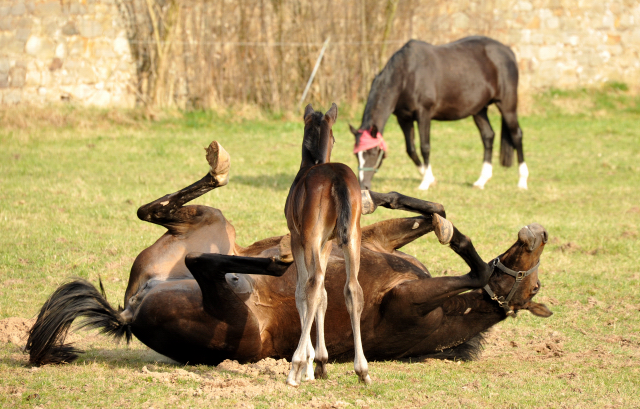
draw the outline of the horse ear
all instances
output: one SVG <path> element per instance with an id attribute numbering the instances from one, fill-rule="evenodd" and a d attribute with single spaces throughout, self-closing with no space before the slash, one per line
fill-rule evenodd
<path id="1" fill-rule="evenodd" d="M 304 119 L 306 120 L 307 117 L 315 112 L 311 104 L 308 104 L 305 109 L 304 115 L 303 118 Z"/>
<path id="2" fill-rule="evenodd" d="M 372 137 L 377 138 L 378 133 L 378 129 L 376 125 L 373 125 L 370 132 Z"/>
<path id="3" fill-rule="evenodd" d="M 534 315 L 545 318 L 550 316 L 553 314 L 551 310 L 545 305 L 540 303 L 530 302 L 526 309 L 528 310 Z"/>
<path id="4" fill-rule="evenodd" d="M 332 102 L 332 105 L 330 109 L 326 112 L 325 117 L 332 125 L 337 119 L 338 109 L 336 104 Z"/>
<path id="5" fill-rule="evenodd" d="M 349 123 L 349 127 L 352 134 L 354 134 L 354 136 L 357 136 L 359 133 L 360 132 L 356 129 L 350 124 Z"/>

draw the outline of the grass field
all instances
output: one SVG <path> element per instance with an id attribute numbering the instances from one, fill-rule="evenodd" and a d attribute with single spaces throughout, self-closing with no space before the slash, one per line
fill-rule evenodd
<path id="1" fill-rule="evenodd" d="M 214 367 L 174 365 L 135 340 L 130 346 L 118 345 L 94 333 L 80 332 L 72 336 L 86 352 L 76 363 L 59 367 L 31 368 L 17 343 L 0 343 L 0 407 L 193 407 L 197 406 L 278 407 L 640 407 L 640 99 L 628 96 L 616 86 L 604 91 L 552 91 L 538 97 L 530 114 L 520 117 L 530 175 L 528 191 L 517 190 L 517 168 L 500 168 L 494 155 L 494 175 L 483 191 L 471 188 L 481 169 L 482 147 L 472 120 L 432 124 L 432 166 L 439 184 L 425 193 L 416 189 L 421 179 L 405 154 L 400 129 L 391 117 L 384 136 L 391 150 L 373 185 L 374 191 L 395 191 L 444 204 L 449 218 L 472 239 L 480 255 L 487 260 L 509 248 L 521 226 L 535 221 L 545 226 L 551 237 L 542 258 L 540 278 L 544 286 L 535 300 L 546 303 L 555 313 L 545 320 L 523 312 L 517 319 L 504 321 L 490 332 L 483 357 L 476 362 L 374 362 L 370 364 L 373 386 L 358 385 L 351 364 L 330 364 L 329 380 L 306 383 L 296 389 L 284 387 L 285 376 L 245 364 Z M 212 140 L 219 140 L 232 156 L 231 182 L 196 201 L 219 208 L 235 226 L 240 245 L 287 232 L 282 209 L 291 182 L 299 165 L 302 120 L 266 115 L 256 119 L 236 118 L 224 113 L 188 113 L 149 122 L 136 118 L 136 113 L 95 111 L 67 108 L 40 112 L 8 111 L 3 114 L 0 145 L 0 318 L 33 318 L 49 294 L 68 277 L 78 276 L 96 282 L 101 276 L 112 304 L 121 303 L 133 258 L 165 231 L 161 228 L 136 219 L 137 207 L 199 179 L 207 170 L 203 148 Z M 433 275 L 466 273 L 464 262 L 431 235 L 404 248 L 428 266 Z M 347 120 L 357 126 L 361 110 L 339 114 L 333 160 L 355 166 Z M 408 214 L 383 209 L 363 218 L 363 224 Z M 493 110 L 492 122 L 499 133 L 499 119 Z"/>

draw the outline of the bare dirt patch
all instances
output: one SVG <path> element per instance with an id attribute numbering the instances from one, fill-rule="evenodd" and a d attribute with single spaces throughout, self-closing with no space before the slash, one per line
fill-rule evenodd
<path id="1" fill-rule="evenodd" d="M 35 320 L 33 319 L 27 319 L 15 317 L 0 320 L 0 344 L 5 344 L 10 342 L 16 345 L 24 346 L 28 337 L 28 332 Z"/>

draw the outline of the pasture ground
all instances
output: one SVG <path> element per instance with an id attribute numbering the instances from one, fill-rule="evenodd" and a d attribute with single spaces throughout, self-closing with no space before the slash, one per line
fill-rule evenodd
<path id="1" fill-rule="evenodd" d="M 49 294 L 69 277 L 80 276 L 95 283 L 101 276 L 112 304 L 121 303 L 133 258 L 165 231 L 135 218 L 137 207 L 203 177 L 207 169 L 203 149 L 213 139 L 220 141 L 232 156 L 230 184 L 196 201 L 220 208 L 236 228 L 239 244 L 246 245 L 263 238 L 287 233 L 282 207 L 299 163 L 302 119 L 267 115 L 254 119 L 219 113 L 191 113 L 149 122 L 137 118 L 138 112 L 98 111 L 70 108 L 4 111 L 0 119 L 0 316 L 0 406 L 5 407 L 367 407 L 640 407 L 640 130 L 640 100 L 614 87 L 601 91 L 553 91 L 539 96 L 529 114 L 520 118 L 530 175 L 528 191 L 517 191 L 517 169 L 497 166 L 498 142 L 494 150 L 494 176 L 483 191 L 470 188 L 480 173 L 482 152 L 480 139 L 471 119 L 432 125 L 432 165 L 439 185 L 426 192 L 418 191 L 419 177 L 406 155 L 399 127 L 391 117 L 385 135 L 391 151 L 373 185 L 376 191 L 396 191 L 444 204 L 449 218 L 474 241 L 480 255 L 488 260 L 511 246 L 521 225 L 538 221 L 551 235 L 540 265 L 543 286 L 536 300 L 547 304 L 555 314 L 546 320 L 522 312 L 517 319 L 504 321 L 488 333 L 485 351 L 478 362 L 371 362 L 372 386 L 358 385 L 350 363 L 329 365 L 329 380 L 306 383 L 296 389 L 285 387 L 286 362 L 267 361 L 247 366 L 228 361 L 217 367 L 175 365 L 135 340 L 130 346 L 116 344 L 94 333 L 80 332 L 71 336 L 85 352 L 75 364 L 31 368 L 21 351 L 25 321 L 35 315 Z M 404 248 L 428 266 L 433 275 L 466 273 L 464 262 L 430 235 Z M 337 140 L 333 159 L 355 166 L 347 120 L 357 126 L 361 110 L 343 110 L 333 131 Z M 383 209 L 363 218 L 363 224 L 408 214 Z M 499 135 L 499 119 L 493 110 L 492 122 Z"/>

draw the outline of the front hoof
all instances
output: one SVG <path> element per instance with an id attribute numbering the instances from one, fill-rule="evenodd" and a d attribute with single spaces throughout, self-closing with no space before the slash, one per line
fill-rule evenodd
<path id="1" fill-rule="evenodd" d="M 437 214 L 434 214 L 432 220 L 432 224 L 434 228 L 434 231 L 440 243 L 444 245 L 449 244 L 452 238 L 453 234 L 453 226 L 451 222 Z"/>
<path id="2" fill-rule="evenodd" d="M 230 156 L 226 150 L 216 141 L 214 141 L 205 149 L 206 153 L 206 158 L 210 166 L 210 170 L 209 172 L 216 181 L 218 187 L 226 185 L 228 182 L 230 166 Z"/>
<path id="3" fill-rule="evenodd" d="M 361 190 L 362 202 L 362 212 L 361 210 L 362 215 L 365 215 L 373 213 L 376 209 L 376 206 L 371 197 L 369 190 Z"/>

